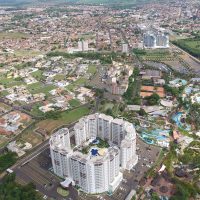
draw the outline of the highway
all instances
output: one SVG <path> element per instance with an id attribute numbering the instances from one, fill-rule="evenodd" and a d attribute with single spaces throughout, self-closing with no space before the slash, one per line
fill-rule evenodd
<path id="1" fill-rule="evenodd" d="M 31 153 L 30 153 L 23 158 L 19 160 L 11 167 L 9 168 L 12 169 L 14 172 L 16 168 L 20 167 L 29 162 L 40 154 L 40 153 L 49 148 L 49 139 L 48 139 L 42 143 L 31 150 Z M 74 135 L 73 129 L 74 125 L 76 122 L 73 123 L 67 126 L 68 130 L 69 128 L 70 133 L 70 137 Z"/>

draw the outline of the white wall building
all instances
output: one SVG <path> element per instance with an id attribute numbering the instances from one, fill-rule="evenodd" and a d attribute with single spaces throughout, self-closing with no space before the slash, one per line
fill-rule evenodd
<path id="1" fill-rule="evenodd" d="M 98 145 L 94 145 L 90 147 L 89 151 L 85 154 L 75 149 L 71 150 L 70 143 L 69 133 L 68 129 L 62 129 L 51 136 L 50 143 L 51 155 L 54 173 L 61 177 L 70 179 L 86 193 L 101 193 L 107 191 L 113 192 L 121 182 L 123 177 L 120 171 L 120 166 L 122 170 L 126 169 L 130 170 L 137 162 L 138 158 L 136 154 L 136 134 L 134 126 L 132 124 L 121 119 L 114 119 L 110 116 L 96 113 L 82 118 L 74 125 L 76 149 L 86 145 L 88 146 L 89 142 L 97 138 L 97 137 L 107 141 L 111 146 L 107 148 L 98 148 Z"/>
<path id="2" fill-rule="evenodd" d="M 169 36 L 167 34 L 160 32 L 152 32 L 148 31 L 148 32 L 144 34 L 143 38 L 143 42 L 144 48 L 169 48 Z"/>

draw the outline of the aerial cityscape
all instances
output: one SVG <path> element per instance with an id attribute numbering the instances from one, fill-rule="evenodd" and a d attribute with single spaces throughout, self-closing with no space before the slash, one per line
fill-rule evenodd
<path id="1" fill-rule="evenodd" d="M 84 0 L 0 0 L 0 200 L 167 200 L 200 200 L 200 0 L 194 0 Z"/>

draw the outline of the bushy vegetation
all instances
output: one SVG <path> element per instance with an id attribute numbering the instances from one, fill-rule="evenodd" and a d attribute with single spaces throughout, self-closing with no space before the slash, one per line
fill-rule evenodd
<path id="1" fill-rule="evenodd" d="M 200 149 L 200 142 L 198 141 L 192 141 L 194 142 L 190 143 L 189 148 L 188 146 L 185 150 L 184 148 L 184 154 L 180 156 L 180 161 L 185 164 L 189 164 L 195 168 L 199 166 L 200 166 L 200 155 L 198 150 L 199 147 Z M 194 148 L 198 148 L 196 149 L 192 149 Z M 192 146 L 193 148 L 191 148 Z"/>
<path id="2" fill-rule="evenodd" d="M 172 200 L 187 200 L 191 198 L 192 197 L 194 198 L 197 194 L 199 191 L 198 187 L 193 184 L 187 183 L 183 181 L 181 181 L 178 179 L 174 179 L 176 186 L 176 191 L 174 195 L 169 199 Z"/>
<path id="3" fill-rule="evenodd" d="M 4 178 L 1 185 L 0 183 L 0 199 L 3 200 L 40 200 L 42 199 L 35 190 L 36 189 L 34 185 L 31 183 L 28 184 L 24 186 L 20 185 L 15 182 L 15 174 L 11 174 L 4 177 Z"/>
<path id="4" fill-rule="evenodd" d="M 73 58 L 80 57 L 88 59 L 96 60 L 100 60 L 102 64 L 110 64 L 112 63 L 112 59 L 115 59 L 117 55 L 117 54 L 113 52 L 109 53 L 102 53 L 104 54 L 97 52 L 80 52 L 72 54 L 66 53 L 64 52 L 55 51 L 48 53 L 47 56 L 52 57 L 58 56 L 62 56 L 66 58 Z"/>
<path id="5" fill-rule="evenodd" d="M 89 145 L 83 148 L 82 148 L 81 152 L 84 154 L 88 154 L 91 147 L 93 146 L 97 146 L 99 148 L 108 148 L 109 146 L 108 142 L 105 140 L 103 140 L 99 138 L 97 138 L 99 141 L 99 143 L 97 144 L 90 143 Z"/>
<path id="6" fill-rule="evenodd" d="M 133 49 L 133 53 L 137 55 L 143 56 L 147 54 L 147 52 L 145 50 L 141 49 Z"/>
<path id="7" fill-rule="evenodd" d="M 173 43 L 189 53 L 194 56 L 198 58 L 200 58 L 200 38 L 198 35 L 198 37 L 186 39 L 182 39 L 175 41 L 173 41 Z"/>
<path id="8" fill-rule="evenodd" d="M 0 155 L 0 172 L 4 171 L 5 170 L 11 166 L 16 162 L 17 158 L 17 157 L 16 153 L 10 152 L 6 152 L 8 153 L 2 153 L 4 154 Z"/>
<path id="9" fill-rule="evenodd" d="M 154 93 L 150 96 L 145 97 L 145 98 L 147 101 L 148 105 L 152 106 L 153 105 L 157 105 L 159 102 L 160 98 L 158 94 Z"/>
<path id="10" fill-rule="evenodd" d="M 100 148 L 108 148 L 109 146 L 108 142 L 99 138 L 98 137 L 99 143 L 98 145 L 97 143 L 97 147 Z"/>
<path id="11" fill-rule="evenodd" d="M 136 67 L 135 67 L 132 74 L 129 78 L 129 83 L 127 91 L 123 94 L 124 99 L 126 100 L 128 104 L 133 104 L 133 100 L 135 100 L 133 94 L 133 92 L 136 86 L 136 79 L 139 74 L 139 69 Z"/>
<path id="12" fill-rule="evenodd" d="M 167 85 L 164 85 L 164 88 L 166 92 L 171 94 L 173 96 L 178 97 L 182 92 L 184 88 L 185 87 L 174 88 L 176 87 L 171 87 Z"/>
<path id="13" fill-rule="evenodd" d="M 191 104 L 189 108 L 189 112 L 187 116 L 187 122 L 192 123 L 194 124 L 196 129 L 198 130 L 200 127 L 200 105 L 197 103 L 193 103 L 195 104 Z"/>

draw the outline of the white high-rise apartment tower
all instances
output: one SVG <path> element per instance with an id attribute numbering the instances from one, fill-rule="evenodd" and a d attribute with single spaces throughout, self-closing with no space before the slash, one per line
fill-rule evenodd
<path id="1" fill-rule="evenodd" d="M 107 191 L 113 192 L 124 178 L 119 168 L 129 170 L 138 162 L 138 157 L 136 154 L 136 134 L 134 126 L 130 123 L 121 119 L 114 119 L 110 116 L 96 113 L 82 118 L 76 123 L 74 127 L 76 147 L 72 150 L 70 146 L 69 129 L 61 129 L 51 136 L 50 145 L 51 155 L 54 173 L 63 178 L 66 178 L 71 180 L 85 192 L 90 193 L 101 193 Z M 105 140 L 109 143 L 109 148 L 98 147 L 99 140 Z M 84 148 L 88 148 L 88 151 L 84 152 Z M 94 141 L 98 144 L 92 142 Z"/>

